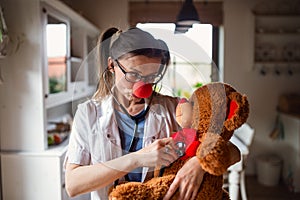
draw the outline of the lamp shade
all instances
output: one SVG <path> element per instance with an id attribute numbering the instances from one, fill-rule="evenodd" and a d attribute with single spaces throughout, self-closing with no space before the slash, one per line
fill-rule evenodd
<path id="1" fill-rule="evenodd" d="M 199 17 L 196 9 L 194 5 L 192 0 L 185 0 L 179 13 L 177 17 L 176 24 L 175 33 L 184 33 L 189 30 L 188 29 L 192 27 L 192 25 L 196 23 L 200 23 Z"/>

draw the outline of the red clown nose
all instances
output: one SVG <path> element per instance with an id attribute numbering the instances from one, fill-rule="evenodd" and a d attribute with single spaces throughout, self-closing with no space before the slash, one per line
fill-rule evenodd
<path id="1" fill-rule="evenodd" d="M 133 95 L 139 98 L 146 98 L 150 97 L 153 91 L 152 86 L 152 84 L 147 83 L 147 84 L 142 81 L 140 81 L 136 83 L 133 86 Z"/>

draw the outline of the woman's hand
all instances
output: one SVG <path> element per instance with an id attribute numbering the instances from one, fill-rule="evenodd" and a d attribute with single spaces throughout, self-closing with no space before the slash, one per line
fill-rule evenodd
<path id="1" fill-rule="evenodd" d="M 178 172 L 166 195 L 165 194 L 164 200 L 166 200 L 170 199 L 177 189 L 179 189 L 179 195 L 178 200 L 183 199 L 183 200 L 187 199 L 191 200 L 195 199 L 199 189 L 202 182 L 205 171 L 202 169 L 200 165 L 197 157 L 194 157 L 187 161 L 184 165 Z"/>
<path id="2" fill-rule="evenodd" d="M 134 153 L 138 156 L 138 162 L 140 167 L 149 167 L 164 166 L 168 166 L 175 161 L 178 157 L 176 153 L 176 147 L 174 143 L 172 138 L 166 138 L 162 139 L 159 139 L 154 142 L 148 146 Z"/>

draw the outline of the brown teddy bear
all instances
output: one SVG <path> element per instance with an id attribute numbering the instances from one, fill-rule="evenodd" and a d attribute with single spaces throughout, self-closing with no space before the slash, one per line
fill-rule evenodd
<path id="1" fill-rule="evenodd" d="M 197 89 L 193 94 L 189 101 L 182 101 L 177 105 L 176 116 L 177 121 L 183 129 L 172 135 L 173 139 L 179 147 L 179 154 L 185 154 L 170 166 L 157 171 L 155 177 L 143 183 L 131 182 L 121 184 L 112 189 L 109 195 L 110 200 L 141 199 L 162 199 L 167 192 L 178 171 L 189 158 L 196 155 L 202 168 L 207 172 L 204 176 L 196 198 L 201 200 L 214 199 L 214 200 L 229 199 L 228 193 L 222 188 L 223 182 L 223 175 L 231 164 L 239 160 L 232 160 L 232 153 L 239 150 L 229 140 L 233 134 L 234 130 L 241 126 L 247 120 L 249 112 L 249 105 L 246 96 L 239 93 L 232 87 L 227 84 L 217 82 L 207 84 Z M 177 199 L 178 195 L 178 191 L 173 195 L 172 199 Z"/>

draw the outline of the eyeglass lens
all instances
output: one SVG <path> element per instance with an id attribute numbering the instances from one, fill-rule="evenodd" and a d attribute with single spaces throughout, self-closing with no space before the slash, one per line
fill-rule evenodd
<path id="1" fill-rule="evenodd" d="M 157 83 L 162 78 L 162 74 L 161 73 L 157 73 L 152 75 L 142 76 L 139 74 L 135 72 L 126 72 L 122 65 L 120 64 L 118 60 L 115 60 L 118 66 L 121 70 L 125 76 L 125 79 L 130 82 L 135 82 L 142 81 L 146 83 Z"/>

